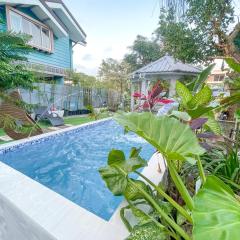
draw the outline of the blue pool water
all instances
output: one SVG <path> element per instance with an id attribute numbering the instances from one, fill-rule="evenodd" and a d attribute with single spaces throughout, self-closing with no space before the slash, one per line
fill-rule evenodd
<path id="1" fill-rule="evenodd" d="M 127 156 L 129 154 L 131 147 L 142 147 L 142 151 L 141 156 L 146 159 L 150 159 L 155 150 L 142 139 L 131 133 L 125 135 L 122 127 L 112 120 L 109 120 L 80 130 L 59 135 L 52 139 L 15 149 L 4 154 L 0 155 L 0 160 L 10 166 L 65 197 L 75 203 L 108 221 L 123 198 L 113 196 L 111 192 L 107 189 L 98 172 L 99 167 L 105 166 L 109 151 L 114 148 L 123 150 Z"/>

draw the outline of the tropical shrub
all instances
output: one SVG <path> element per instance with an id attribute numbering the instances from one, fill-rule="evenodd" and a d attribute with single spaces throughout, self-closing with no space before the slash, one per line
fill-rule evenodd
<path id="1" fill-rule="evenodd" d="M 4 92 L 10 89 L 18 88 L 33 89 L 33 85 L 35 78 L 32 72 L 28 71 L 24 65 L 19 61 L 27 61 L 27 54 L 31 52 L 32 48 L 28 45 L 29 37 L 25 35 L 8 32 L 0 32 L 0 97 L 3 96 Z"/>
<path id="2" fill-rule="evenodd" d="M 240 189 L 240 158 L 238 150 L 234 147 L 225 145 L 217 146 L 204 154 L 201 158 L 202 166 L 203 164 L 204 172 L 208 175 L 213 175 L 219 178 L 227 184 L 231 186 L 236 193 L 238 193 Z M 197 181 L 198 175 L 197 167 L 186 163 L 183 167 L 181 174 L 185 179 L 188 176 L 193 176 Z"/>
<path id="3" fill-rule="evenodd" d="M 8 95 L 9 91 L 19 88 L 22 88 L 30 90 L 34 90 L 34 83 L 36 80 L 36 76 L 30 71 L 26 68 L 22 61 L 27 61 L 27 55 L 33 50 L 28 44 L 29 36 L 24 35 L 11 32 L 0 32 L 0 99 L 5 100 L 3 101 L 11 102 L 28 111 L 32 106 L 26 103 L 21 100 L 14 99 Z M 25 126 L 21 127 L 16 123 L 16 119 L 11 118 L 10 116 L 6 116 L 5 114 L 0 114 L 0 127 L 8 125 L 12 129 L 16 131 L 23 131 L 21 132 L 32 131 L 28 130 L 29 126 Z"/>
<path id="4" fill-rule="evenodd" d="M 148 93 L 147 95 L 141 94 L 143 93 L 135 92 L 133 95 L 134 98 L 138 99 L 140 103 L 136 108 L 135 110 L 146 111 L 152 111 L 155 106 L 160 103 L 163 104 L 173 103 L 175 101 L 161 97 L 160 94 L 163 93 L 164 88 L 161 82 L 159 81 L 157 81 L 153 87 Z"/>
<path id="5" fill-rule="evenodd" d="M 171 196 L 166 193 L 162 186 L 157 186 L 140 173 L 139 169 L 147 165 L 140 155 L 140 150 L 133 147 L 128 160 L 122 151 L 117 150 L 113 150 L 109 153 L 107 166 L 100 169 L 99 171 L 108 188 L 111 190 L 114 195 L 123 195 L 130 204 L 121 210 L 121 216 L 130 233 L 128 240 L 142 239 L 146 240 L 157 239 L 194 239 L 198 240 L 206 239 L 227 240 L 238 239 L 240 220 L 239 216 L 240 204 L 230 187 L 221 180 L 215 176 L 206 176 L 200 158 L 206 152 L 199 144 L 197 137 L 188 124 L 181 122 L 177 119 L 165 116 L 159 118 L 149 113 L 134 113 L 122 114 L 120 113 L 115 115 L 115 119 L 124 127 L 126 131 L 132 131 L 143 138 L 156 148 L 158 152 L 162 154 L 164 160 L 167 164 L 167 170 L 172 181 L 175 185 L 185 204 L 180 204 L 174 200 Z M 197 166 L 198 175 L 201 180 L 201 186 L 199 191 L 192 196 L 181 177 L 181 171 L 184 163 L 186 163 Z M 132 226 L 125 216 L 125 211 L 131 210 L 133 216 L 137 219 L 137 223 Z M 139 176 L 137 180 L 132 177 L 133 172 Z"/>
<path id="6" fill-rule="evenodd" d="M 206 77 L 206 75 L 204 75 L 204 77 L 200 79 L 202 80 L 201 81 L 197 79 L 197 83 L 196 83 L 191 87 L 194 91 L 190 91 L 189 88 L 182 83 L 181 82 L 177 82 L 176 86 L 176 90 L 177 94 L 178 95 L 180 100 L 179 102 L 180 104 L 179 111 L 186 112 L 191 118 L 192 119 L 205 118 L 208 120 L 204 123 L 203 127 L 207 130 L 212 132 L 216 134 L 221 134 L 221 128 L 217 121 L 215 119 L 215 115 L 214 111 L 215 107 L 212 102 L 214 99 L 212 95 L 212 90 L 206 85 L 202 82 Z M 202 74 L 207 70 L 209 71 L 208 67 L 206 70 L 204 70 Z"/>

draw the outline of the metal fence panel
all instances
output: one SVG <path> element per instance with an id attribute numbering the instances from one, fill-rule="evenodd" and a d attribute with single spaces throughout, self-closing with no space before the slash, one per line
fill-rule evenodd
<path id="1" fill-rule="evenodd" d="M 32 91 L 21 89 L 21 94 L 24 101 L 30 104 L 34 104 L 35 105 L 53 107 L 59 109 L 63 109 L 71 111 L 75 111 L 79 110 L 84 109 L 89 105 L 93 105 L 93 107 L 98 108 L 105 106 L 109 106 L 110 108 L 114 108 L 120 104 L 120 94 L 116 91 L 104 89 L 99 89 L 83 88 L 79 86 L 64 85 L 56 84 L 42 83 L 38 83 L 34 85 L 38 88 L 36 90 Z"/>

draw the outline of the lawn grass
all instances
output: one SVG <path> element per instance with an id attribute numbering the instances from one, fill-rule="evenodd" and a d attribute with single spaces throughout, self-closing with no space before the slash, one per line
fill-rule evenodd
<path id="1" fill-rule="evenodd" d="M 74 125 L 74 126 L 79 125 L 93 121 L 93 119 L 87 116 L 85 117 L 68 117 L 64 118 L 64 122 L 65 124 L 69 124 Z"/>
<path id="2" fill-rule="evenodd" d="M 3 129 L 0 128 L 0 136 L 5 136 L 6 135 Z M 5 141 L 1 141 L 0 139 L 0 145 L 6 143 Z"/>
<path id="3" fill-rule="evenodd" d="M 64 117 L 64 123 L 66 124 L 70 124 L 74 126 L 80 125 L 85 123 L 93 121 L 93 119 L 87 116 L 81 117 L 78 116 L 74 117 Z M 38 125 L 43 129 L 53 126 L 47 121 L 41 121 L 37 123 L 39 124 Z"/>
<path id="4" fill-rule="evenodd" d="M 53 126 L 47 121 L 39 121 L 37 124 L 43 129 Z"/>
<path id="5" fill-rule="evenodd" d="M 2 136 L 6 135 L 3 129 L 0 128 L 0 136 Z"/>

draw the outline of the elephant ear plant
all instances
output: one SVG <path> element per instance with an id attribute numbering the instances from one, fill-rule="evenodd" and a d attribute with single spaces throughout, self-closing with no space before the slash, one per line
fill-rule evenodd
<path id="1" fill-rule="evenodd" d="M 184 201 L 181 205 L 168 195 L 161 185 L 156 185 L 138 171 L 147 165 L 147 162 L 142 159 L 140 155 L 140 149 L 132 148 L 130 155 L 127 159 L 122 151 L 113 149 L 109 154 L 108 159 L 107 166 L 99 169 L 101 175 L 107 186 L 115 196 L 124 196 L 129 205 L 121 209 L 120 214 L 124 223 L 128 229 L 130 233 L 128 240 L 166 240 L 175 239 L 179 240 L 183 239 L 187 240 L 194 239 L 234 240 L 240 232 L 239 228 L 240 222 L 240 205 L 238 200 L 230 188 L 217 178 L 210 176 L 206 178 L 200 159 L 200 157 L 205 151 L 199 144 L 196 135 L 187 124 L 182 123 L 177 119 L 165 116 L 163 117 L 157 117 L 150 113 L 119 113 L 115 115 L 115 120 L 119 122 L 127 131 L 131 131 L 143 138 L 156 148 L 158 152 L 162 154 L 164 161 L 166 161 L 167 169 L 173 182 Z M 198 166 L 199 175 L 202 185 L 196 196 L 191 196 L 188 190 L 180 176 L 181 166 L 185 161 Z M 128 210 L 135 218 L 134 224 L 128 220 L 125 214 Z M 138 180 L 134 179 L 136 174 L 139 176 Z"/>

